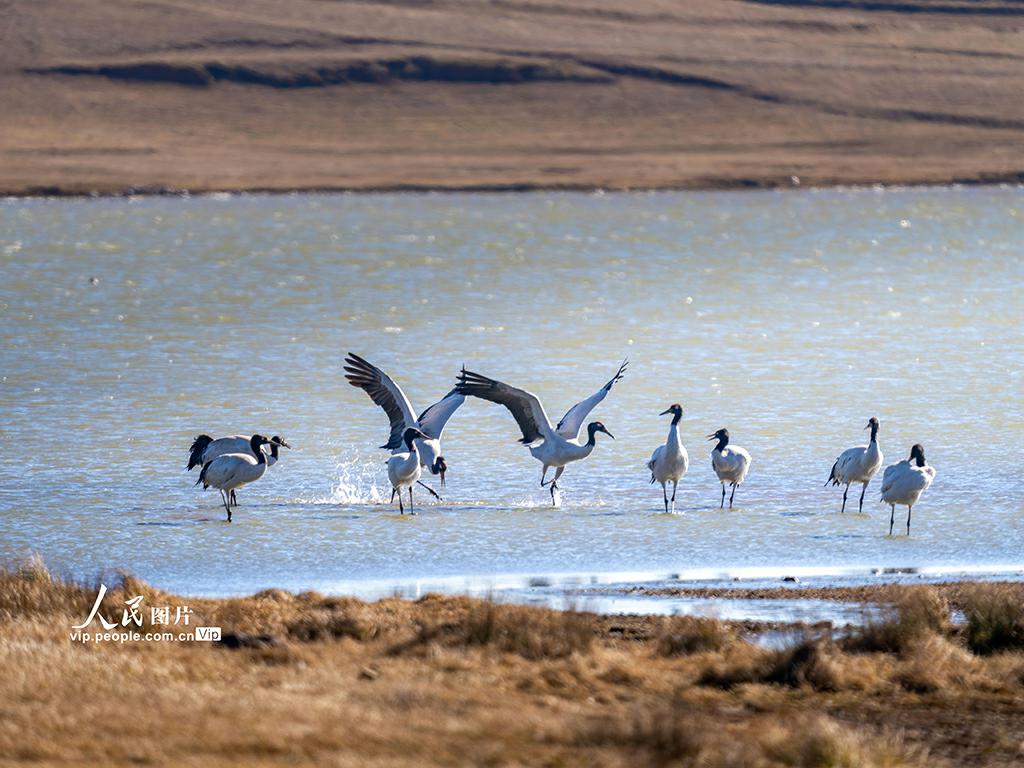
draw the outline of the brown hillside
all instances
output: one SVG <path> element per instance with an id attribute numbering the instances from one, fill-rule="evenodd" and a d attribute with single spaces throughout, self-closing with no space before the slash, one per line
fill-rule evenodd
<path id="1" fill-rule="evenodd" d="M 1024 179 L 1024 4 L 1010 0 L 888 2 L 861 0 L 599 0 L 395 0 L 381 2 L 230 0 L 38 0 L 0 3 L 0 192 L 114 192 L 129 188 L 248 189 L 342 188 L 717 187 L 788 184 L 795 174 L 804 184 L 1010 180 Z"/>

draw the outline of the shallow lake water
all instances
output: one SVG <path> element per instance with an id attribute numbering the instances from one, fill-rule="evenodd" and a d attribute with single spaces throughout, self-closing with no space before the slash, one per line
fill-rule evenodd
<path id="1" fill-rule="evenodd" d="M 0 558 L 37 553 L 57 572 L 86 576 L 123 567 L 162 587 L 192 594 L 237 594 L 269 586 L 369 595 L 419 589 L 517 589 L 539 577 L 550 583 L 753 578 L 809 573 L 823 578 L 892 567 L 1020 575 L 1024 569 L 1024 487 L 1017 454 L 1024 435 L 1024 300 L 1024 191 L 1016 188 L 719 193 L 227 196 L 223 197 L 0 201 L 1 436 L 6 454 L 0 465 Z M 552 420 L 603 384 L 628 356 L 629 372 L 594 413 L 616 435 L 563 475 L 561 505 L 554 509 L 510 415 L 498 405 L 471 400 L 451 419 L 443 444 L 450 469 L 442 503 L 417 493 L 418 516 L 402 516 L 386 501 L 386 416 L 342 377 L 342 357 L 353 350 L 393 374 L 419 410 L 450 390 L 461 364 L 539 394 Z M 878 477 L 858 515 L 854 488 L 846 515 L 839 515 L 841 489 L 822 487 L 837 453 L 864 440 L 869 416 L 879 417 L 886 463 L 901 459 L 920 441 L 938 477 L 914 510 L 912 536 L 888 536 L 889 511 L 878 503 Z M 260 482 L 239 491 L 240 506 L 229 526 L 215 491 L 201 492 L 184 470 L 191 437 L 253 432 L 284 435 L 293 446 Z M 666 515 L 644 464 L 668 430 L 660 411 L 678 400 L 686 410 L 681 432 L 692 463 L 678 490 L 678 515 Z M 733 510 L 721 510 L 705 435 L 724 425 L 754 458 Z M 906 510 L 897 510 L 896 533 L 903 534 Z"/>

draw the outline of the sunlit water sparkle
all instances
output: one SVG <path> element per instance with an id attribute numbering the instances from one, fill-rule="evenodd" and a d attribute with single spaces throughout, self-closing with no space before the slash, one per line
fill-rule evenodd
<path id="1" fill-rule="evenodd" d="M 532 577 L 626 581 L 774 576 L 807 569 L 827 577 L 891 566 L 1019 574 L 1024 568 L 1024 521 L 1018 448 L 1023 442 L 1024 192 L 1017 188 L 739 193 L 255 196 L 78 200 L 10 200 L 0 203 L 1 335 L 0 557 L 38 552 L 56 571 L 86 576 L 122 566 L 162 587 L 194 594 L 233 594 L 271 587 L 377 594 L 429 585 L 451 590 L 522 587 Z M 388 503 L 384 414 L 341 378 L 341 357 L 352 349 L 391 372 L 420 409 L 450 390 L 461 364 L 536 391 L 553 419 L 605 382 L 625 356 L 631 360 L 627 375 L 595 413 L 612 431 L 587 462 L 567 468 L 558 510 L 538 483 L 541 468 L 520 445 L 512 418 L 499 406 L 471 401 L 452 418 L 444 443 L 450 470 L 443 504 L 418 493 L 418 516 L 401 516 Z M 913 536 L 887 537 L 888 515 L 871 486 L 863 514 L 838 515 L 841 491 L 821 487 L 837 452 L 865 439 L 864 423 L 878 415 L 887 464 L 921 441 L 939 476 L 914 511 Z M 227 526 L 215 492 L 201 493 L 184 469 L 191 437 L 256 431 L 284 435 L 294 447 L 258 484 L 242 489 L 235 522 Z M 678 492 L 679 515 L 668 517 L 643 465 L 668 428 L 658 413 L 677 400 L 687 411 L 681 427 L 692 465 Z M 723 425 L 754 455 L 751 472 L 732 510 L 720 511 L 705 435 Z"/>

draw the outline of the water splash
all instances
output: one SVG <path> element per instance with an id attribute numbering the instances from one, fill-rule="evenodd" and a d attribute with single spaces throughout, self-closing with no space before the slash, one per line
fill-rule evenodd
<path id="1" fill-rule="evenodd" d="M 378 487 L 376 480 L 379 476 L 379 466 L 375 463 L 371 465 L 361 459 L 353 459 L 348 461 L 336 463 L 337 479 L 328 494 L 306 499 L 298 499 L 296 503 L 335 505 L 366 504 L 380 504 L 386 502 L 390 496 L 390 490 Z"/>

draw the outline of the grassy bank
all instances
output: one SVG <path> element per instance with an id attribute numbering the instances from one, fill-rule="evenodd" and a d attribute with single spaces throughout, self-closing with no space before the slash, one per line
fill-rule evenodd
<path id="1" fill-rule="evenodd" d="M 805 0 L 694 0 L 685 4 L 646 0 L 502 2 L 353 2 L 230 0 L 50 0 L 5 6 L 0 63 L 0 194 L 32 194 L 173 190 L 428 189 L 755 188 L 800 185 L 1012 182 L 1024 179 L 1024 101 L 1018 97 L 1024 72 L 1024 9 L 1014 0 L 837 2 Z"/>
<path id="2" fill-rule="evenodd" d="M 951 628 L 946 599 L 931 587 L 894 592 L 895 618 L 838 640 L 821 634 L 784 651 L 773 651 L 748 642 L 741 627 L 711 620 L 646 617 L 622 618 L 503 605 L 465 598 L 428 596 L 414 602 L 392 599 L 375 602 L 269 590 L 243 599 L 183 599 L 126 577 L 106 596 L 107 615 L 117 617 L 127 597 L 143 595 L 143 606 L 188 604 L 194 625 L 222 626 L 224 642 L 72 643 L 68 632 L 90 612 L 96 589 L 53 578 L 41 565 L 31 563 L 0 575 L 0 760 L 15 764 L 279 765 L 318 762 L 335 765 L 531 765 L 870 766 L 1015 765 L 1024 754 L 1024 620 L 1018 588 L 975 585 L 958 598 L 969 623 Z"/>

